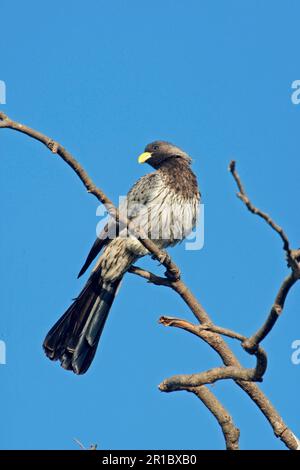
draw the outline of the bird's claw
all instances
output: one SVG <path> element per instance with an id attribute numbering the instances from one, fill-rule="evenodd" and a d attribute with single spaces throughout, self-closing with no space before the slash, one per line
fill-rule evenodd
<path id="1" fill-rule="evenodd" d="M 297 265 L 297 263 L 299 267 L 300 259 L 300 249 L 294 249 L 296 250 L 291 250 L 289 254 L 288 252 L 286 255 L 287 267 L 293 269 L 298 266 Z"/>
<path id="2" fill-rule="evenodd" d="M 165 275 L 168 279 L 169 280 L 173 282 L 180 280 L 180 278 L 181 274 L 179 270 L 174 271 L 166 270 L 165 273 Z"/>

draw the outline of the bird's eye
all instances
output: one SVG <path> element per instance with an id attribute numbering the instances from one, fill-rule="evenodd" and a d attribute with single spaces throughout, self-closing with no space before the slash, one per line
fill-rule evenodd
<path id="1" fill-rule="evenodd" d="M 160 148 L 159 147 L 158 145 L 154 145 L 153 148 L 154 151 L 156 151 Z"/>

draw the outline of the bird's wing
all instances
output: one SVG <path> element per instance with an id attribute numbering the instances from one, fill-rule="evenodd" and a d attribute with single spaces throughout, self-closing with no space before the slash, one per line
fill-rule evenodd
<path id="1" fill-rule="evenodd" d="M 106 224 L 106 225 L 99 236 L 96 239 L 87 257 L 85 262 L 80 271 L 77 277 L 81 277 L 86 271 L 90 265 L 100 252 L 104 246 L 106 246 L 110 239 L 108 235 L 108 224 Z"/>
<path id="2" fill-rule="evenodd" d="M 122 201 L 119 208 L 120 212 L 125 211 L 124 215 L 129 219 L 132 220 L 139 214 L 139 204 L 146 206 L 150 203 L 153 197 L 156 193 L 155 189 L 161 186 L 161 178 L 157 172 L 154 172 L 141 177 L 133 186 L 128 193 L 126 199 Z M 111 219 L 106 225 L 95 241 L 89 253 L 85 262 L 78 275 L 78 278 L 83 275 L 102 249 L 114 238 L 119 234 L 114 220 Z"/>

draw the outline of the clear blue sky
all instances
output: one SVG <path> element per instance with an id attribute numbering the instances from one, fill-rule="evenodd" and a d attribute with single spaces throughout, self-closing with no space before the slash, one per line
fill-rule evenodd
<path id="1" fill-rule="evenodd" d="M 182 246 L 171 251 L 186 281 L 217 323 L 250 335 L 265 318 L 279 285 L 287 271 L 279 239 L 264 223 L 249 214 L 235 196 L 235 188 L 226 167 L 233 156 L 253 201 L 271 214 L 286 229 L 295 248 L 300 246 L 299 207 L 299 140 L 300 106 L 291 104 L 291 83 L 299 77 L 299 1 L 200 1 L 196 0 L 110 1 L 62 2 L 55 0 L 46 6 L 30 0 L 1 6 L 1 51 L 0 78 L 7 84 L 7 104 L 1 108 L 16 119 L 41 130 L 63 143 L 82 163 L 94 179 L 115 202 L 149 167 L 137 165 L 137 157 L 147 143 L 158 138 L 172 141 L 192 154 L 205 205 L 205 245 L 203 251 L 185 251 Z M 201 371 L 221 364 L 218 357 L 203 343 L 185 332 L 164 328 L 156 323 L 161 314 L 193 318 L 181 300 L 172 292 L 146 284 L 142 279 L 128 275 L 116 300 L 93 365 L 85 376 L 73 376 L 45 358 L 41 346 L 45 333 L 79 291 L 84 281 L 75 278 L 95 235 L 97 201 L 85 191 L 70 169 L 38 143 L 10 130 L 1 130 L 0 142 L 1 164 L 0 185 L 1 211 L 0 264 L 1 296 L 0 338 L 7 343 L 7 365 L 0 365 L 1 394 L 0 448 L 74 449 L 73 436 L 88 444 L 96 442 L 102 449 L 169 449 L 224 448 L 220 428 L 198 399 L 186 393 L 162 394 L 156 387 L 168 375 Z M 299 434 L 299 366 L 291 365 L 291 342 L 300 338 L 299 314 L 300 290 L 298 285 L 290 294 L 282 318 L 264 345 L 269 354 L 269 367 L 262 387 L 292 429 Z M 254 404 L 231 382 L 219 382 L 211 388 L 232 413 L 240 430 L 242 449 L 283 448 Z M 254 362 L 233 343 L 239 357 L 249 366 Z M 141 264 L 162 272 L 151 259 Z"/>

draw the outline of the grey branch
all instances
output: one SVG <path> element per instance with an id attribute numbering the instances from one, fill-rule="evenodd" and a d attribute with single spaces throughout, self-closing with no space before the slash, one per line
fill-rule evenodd
<path id="1" fill-rule="evenodd" d="M 247 195 L 243 185 L 240 177 L 236 170 L 236 163 L 233 159 L 229 165 L 229 169 L 238 187 L 239 191 L 237 194 L 237 197 L 242 200 L 250 212 L 260 217 L 279 235 L 282 240 L 283 244 L 283 248 L 287 255 L 288 261 L 292 268 L 292 269 L 296 271 L 299 277 L 300 267 L 295 258 L 295 252 L 291 249 L 290 244 L 288 237 L 283 229 L 266 213 L 261 210 L 255 206 L 253 204 Z"/>
<path id="2" fill-rule="evenodd" d="M 31 128 L 12 120 L 2 112 L 0 112 L 0 128 L 8 128 L 25 134 L 43 143 L 51 152 L 60 156 L 75 172 L 89 193 L 93 194 L 104 205 L 111 216 L 120 224 L 125 226 L 143 245 L 167 270 L 165 279 L 156 275 L 137 267 L 131 268 L 131 272 L 154 284 L 169 287 L 179 295 L 190 309 L 202 327 L 197 335 L 218 353 L 225 367 L 220 369 L 230 371 L 236 370 L 240 371 L 244 370 L 230 348 L 219 334 L 225 334 L 225 328 L 218 332 L 210 317 L 204 308 L 184 283 L 180 279 L 180 270 L 167 253 L 161 250 L 128 220 L 121 219 L 117 209 L 103 191 L 97 187 L 78 161 L 58 142 Z M 300 446 L 298 439 L 286 425 L 271 403 L 255 383 L 245 380 L 245 376 L 237 375 L 234 379 L 238 386 L 244 390 L 265 416 L 274 430 L 275 435 L 281 439 L 289 449 L 296 449 Z M 239 434 L 227 412 L 210 391 L 203 386 L 186 388 L 187 391 L 195 393 L 210 410 L 219 422 L 225 438 L 227 448 L 237 448 Z M 232 164 L 231 169 L 239 186 L 240 196 L 250 210 L 264 218 L 281 237 L 288 256 L 288 261 L 295 274 L 299 269 L 299 265 L 295 263 L 295 256 L 289 245 L 288 239 L 282 229 L 271 221 L 269 217 L 260 211 L 256 212 L 245 194 L 238 175 L 234 173 L 236 164 Z M 263 360 L 257 357 L 257 361 L 264 368 Z M 236 339 L 242 339 L 236 335 Z M 229 431 L 232 435 L 229 439 Z M 264 375 L 261 369 L 260 374 Z M 255 351 L 256 355 L 260 354 Z"/>
<path id="3" fill-rule="evenodd" d="M 206 406 L 216 419 L 220 426 L 222 430 L 224 437 L 226 445 L 227 450 L 239 450 L 239 439 L 240 433 L 239 429 L 235 426 L 232 418 L 228 412 L 211 391 L 205 386 L 200 386 L 198 387 L 190 388 L 185 391 L 194 393 L 202 402 Z"/>
<path id="4" fill-rule="evenodd" d="M 239 191 L 237 195 L 244 203 L 250 212 L 262 218 L 281 238 L 283 242 L 283 248 L 286 253 L 289 267 L 291 268 L 292 272 L 282 283 L 268 316 L 265 322 L 257 332 L 243 342 L 243 346 L 250 354 L 254 353 L 260 343 L 271 331 L 283 310 L 286 298 L 290 290 L 293 286 L 300 278 L 300 269 L 299 258 L 300 250 L 292 250 L 291 248 L 289 239 L 284 230 L 267 214 L 255 206 L 253 204 L 247 195 L 243 185 L 241 179 L 236 170 L 236 161 L 230 161 L 229 169 L 233 177 L 237 184 Z"/>
<path id="5" fill-rule="evenodd" d="M 192 374 L 186 374 L 176 375 L 164 380 L 159 386 L 160 391 L 170 392 L 191 387 L 196 387 L 201 385 L 210 384 L 220 380 L 229 379 L 251 381 L 255 381 L 260 380 L 255 377 L 256 371 L 255 369 L 249 369 L 231 366 L 224 367 L 217 367 L 200 373 Z"/>
<path id="6" fill-rule="evenodd" d="M 270 312 L 264 324 L 260 327 L 258 331 L 249 338 L 242 343 L 244 348 L 251 353 L 255 352 L 261 342 L 270 332 L 279 318 L 283 310 L 286 298 L 290 290 L 295 283 L 300 279 L 296 275 L 294 270 L 283 282 L 279 290 L 274 303 L 271 308 Z"/>
<path id="7" fill-rule="evenodd" d="M 266 371 L 267 367 L 267 354 L 260 346 L 250 353 L 256 355 L 256 367 L 253 369 L 245 369 L 238 366 L 234 366 L 234 372 L 232 368 L 225 373 L 221 372 L 221 375 L 215 379 L 215 372 L 211 370 L 208 376 L 211 381 L 204 383 L 211 383 L 217 380 L 225 378 L 239 379 L 253 381 L 261 382 Z M 244 343 L 247 339 L 246 337 L 228 329 L 213 325 L 196 325 L 186 320 L 173 317 L 161 316 L 158 322 L 166 326 L 175 327 L 183 329 L 205 340 L 205 332 L 208 331 L 224 335 L 231 338 L 236 339 Z"/>

